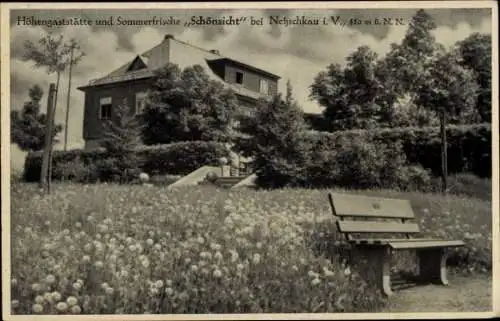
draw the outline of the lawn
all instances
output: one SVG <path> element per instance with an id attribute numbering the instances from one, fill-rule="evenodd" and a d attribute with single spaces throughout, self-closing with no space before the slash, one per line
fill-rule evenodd
<path id="1" fill-rule="evenodd" d="M 172 190 L 163 187 L 128 185 L 83 185 L 55 184 L 53 194 L 43 198 L 34 184 L 13 183 L 11 190 L 12 298 L 12 314 L 201 313 L 345 312 L 382 311 L 387 308 L 387 300 L 359 277 L 354 269 L 342 263 L 333 244 L 338 241 L 327 199 L 327 190 L 286 189 L 272 191 L 236 190 L 222 190 L 209 186 Z M 491 273 L 491 201 L 481 199 L 429 194 L 371 190 L 348 192 L 410 199 L 425 235 L 466 240 L 467 246 L 453 253 L 449 263 L 464 273 Z"/>

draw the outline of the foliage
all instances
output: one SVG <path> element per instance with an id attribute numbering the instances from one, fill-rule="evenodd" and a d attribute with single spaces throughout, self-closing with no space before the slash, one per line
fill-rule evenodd
<path id="1" fill-rule="evenodd" d="M 68 164 L 72 163 L 75 168 L 83 167 L 81 175 L 75 175 L 84 178 L 75 180 L 82 181 L 87 177 L 89 182 L 102 181 L 127 182 L 137 179 L 139 174 L 143 171 L 151 175 L 175 174 L 184 175 L 204 165 L 217 165 L 217 160 L 222 156 L 228 157 L 228 151 L 221 143 L 204 141 L 193 141 L 161 145 L 137 147 L 133 152 L 129 151 L 122 154 L 111 153 L 106 151 L 86 151 L 82 150 L 54 151 L 53 160 L 54 171 L 51 177 L 55 180 L 64 180 L 63 170 L 58 168 L 71 168 Z M 23 176 L 25 181 L 30 182 L 39 181 L 42 158 L 42 153 L 29 153 L 26 158 Z"/>
<path id="2" fill-rule="evenodd" d="M 223 84 L 210 78 L 199 64 L 182 70 L 176 64 L 169 64 L 157 72 L 152 90 L 149 99 L 149 103 L 143 114 L 143 120 L 145 124 L 143 131 L 143 136 L 145 144 L 162 144 L 180 141 L 222 141 L 227 142 L 230 138 L 232 120 L 237 110 L 237 99 L 233 92 L 224 88 Z"/>
<path id="3" fill-rule="evenodd" d="M 129 182 L 137 179 L 140 172 L 141 173 L 139 155 L 133 152 L 141 143 L 141 134 L 142 126 L 137 118 L 127 105 L 127 101 L 125 98 L 122 103 L 117 106 L 114 119 L 104 122 L 104 138 L 99 142 L 111 157 L 105 160 L 97 160 L 97 166 L 102 180 L 106 181 L 115 180 L 119 177 L 119 180 L 123 182 Z"/>
<path id="4" fill-rule="evenodd" d="M 336 237 L 334 223 L 325 190 L 286 189 L 269 191 L 236 190 L 228 191 L 207 187 L 173 190 L 157 187 L 102 185 L 54 185 L 55 193 L 47 197 L 37 196 L 35 184 L 14 184 L 12 188 L 12 269 L 11 282 L 12 314 L 77 314 L 213 313 L 376 312 L 384 306 L 385 301 L 380 294 L 362 280 L 355 269 L 341 264 L 337 253 L 314 252 L 314 236 L 323 231 Z M 359 194 L 406 199 L 410 200 L 425 237 L 464 239 L 467 244 L 463 249 L 451 250 L 449 263 L 465 271 L 491 271 L 492 257 L 491 202 L 459 197 L 428 194 L 370 190 L 348 192 Z M 417 263 L 408 261 L 409 268 Z M 329 243 L 338 248 L 334 241 Z"/>
<path id="5" fill-rule="evenodd" d="M 340 146 L 339 140 L 344 138 L 347 142 L 358 137 L 371 137 L 376 144 L 391 146 L 400 142 L 407 160 L 411 164 L 419 164 L 433 172 L 437 177 L 441 172 L 440 149 L 440 134 L 439 127 L 408 127 L 406 128 L 384 128 L 376 130 L 355 130 L 330 133 L 324 132 L 309 133 L 307 139 L 313 146 L 313 150 L 332 149 L 331 146 Z M 477 124 L 475 125 L 453 125 L 447 126 L 448 148 L 448 167 L 449 173 L 471 172 L 481 177 L 491 177 L 491 124 Z"/>
<path id="6" fill-rule="evenodd" d="M 344 130 L 356 128 L 372 128 L 379 122 L 382 108 L 385 104 L 384 96 L 381 91 L 383 89 L 381 81 L 377 76 L 376 71 L 376 67 L 377 55 L 366 46 L 361 46 L 353 53 L 347 57 L 347 64 L 346 68 L 342 69 L 339 64 L 332 64 L 327 67 L 327 71 L 320 72 L 316 77 L 311 87 L 311 92 L 310 97 L 317 100 L 321 106 L 325 107 L 324 114 L 325 119 L 330 123 L 330 130 Z"/>
<path id="7" fill-rule="evenodd" d="M 425 65 L 425 70 L 422 77 L 425 77 L 426 82 L 417 89 L 418 96 L 416 100 L 417 104 L 430 109 L 438 113 L 444 112 L 449 123 L 477 123 L 479 120 L 479 116 L 475 107 L 477 86 L 472 72 L 462 67 L 459 63 L 457 55 L 453 52 L 444 52 L 438 54 Z"/>
<path id="8" fill-rule="evenodd" d="M 473 34 L 456 44 L 457 50 L 461 57 L 460 61 L 461 65 L 472 70 L 474 74 L 475 79 L 479 86 L 478 94 L 476 104 L 476 108 L 481 118 L 481 122 L 491 122 L 491 112 L 492 108 L 491 101 L 491 87 L 492 75 L 491 71 L 492 65 L 492 40 L 491 35 L 476 33 Z"/>
<path id="9" fill-rule="evenodd" d="M 397 142 L 391 144 L 378 142 L 371 136 L 362 136 L 344 137 L 340 136 L 337 141 L 324 144 L 316 144 L 314 150 L 308 170 L 308 183 L 315 187 L 329 187 L 334 186 L 348 188 L 388 188 L 406 190 L 415 190 L 418 184 L 427 184 L 430 178 L 427 172 L 417 166 L 409 166 L 401 144 Z"/>
<path id="10" fill-rule="evenodd" d="M 43 96 L 43 90 L 39 85 L 35 85 L 29 89 L 29 101 L 26 101 L 21 111 L 17 110 L 12 110 L 10 115 L 11 119 L 11 141 L 20 147 L 20 149 L 24 151 L 38 151 L 43 149 L 45 144 L 45 134 L 47 118 L 45 114 L 40 112 L 40 102 Z M 53 139 L 62 130 L 62 126 L 58 124 L 53 128 Z"/>
<path id="11" fill-rule="evenodd" d="M 304 179 L 302 171 L 308 163 L 308 147 L 303 138 L 307 129 L 301 109 L 291 97 L 291 87 L 288 87 L 287 101 L 282 100 L 282 95 L 276 95 L 271 101 L 261 100 L 256 109 L 254 117 L 248 119 L 241 130 L 248 135 L 236 142 L 236 147 L 246 156 L 251 156 L 254 160 L 253 165 L 256 169 L 257 179 L 260 185 L 266 187 L 279 187 L 298 184 Z"/>

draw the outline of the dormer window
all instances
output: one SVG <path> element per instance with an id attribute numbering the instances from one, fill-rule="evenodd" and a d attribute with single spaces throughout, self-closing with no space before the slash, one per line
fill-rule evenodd
<path id="1" fill-rule="evenodd" d="M 239 84 L 243 84 L 243 73 L 241 72 L 236 72 L 236 83 Z"/>

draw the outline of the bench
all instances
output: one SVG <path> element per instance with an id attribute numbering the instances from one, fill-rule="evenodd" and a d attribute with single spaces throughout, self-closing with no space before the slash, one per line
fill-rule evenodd
<path id="1" fill-rule="evenodd" d="M 358 266 L 358 273 L 368 282 L 374 282 L 385 295 L 389 296 L 393 294 L 391 281 L 390 266 L 393 250 L 415 250 L 419 261 L 419 280 L 424 281 L 437 282 L 444 285 L 448 285 L 446 264 L 447 258 L 446 248 L 464 246 L 465 242 L 458 240 L 443 240 L 415 237 L 420 231 L 418 223 L 408 222 L 415 218 L 410 202 L 406 200 L 341 194 L 328 193 L 329 200 L 333 214 L 337 218 L 336 223 L 338 232 L 342 234 L 351 245 L 350 256 L 353 263 Z"/>

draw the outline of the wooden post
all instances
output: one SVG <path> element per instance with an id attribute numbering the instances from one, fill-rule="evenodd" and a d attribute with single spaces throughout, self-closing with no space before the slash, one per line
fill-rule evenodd
<path id="1" fill-rule="evenodd" d="M 448 172 L 447 163 L 447 148 L 446 125 L 446 116 L 444 108 L 442 108 L 441 111 L 440 123 L 441 141 L 441 149 L 442 171 L 442 190 L 443 194 L 447 194 L 447 176 Z"/>
<path id="2" fill-rule="evenodd" d="M 64 147 L 64 151 L 67 151 L 68 128 L 69 114 L 70 104 L 71 84 L 72 72 L 73 58 L 73 54 L 75 46 L 74 42 L 73 44 L 72 42 L 70 55 L 69 76 L 68 85 L 67 100 L 66 115 L 65 122 L 65 126 Z"/>
<path id="3" fill-rule="evenodd" d="M 47 117 L 45 127 L 45 140 L 43 154 L 42 166 L 40 178 L 40 187 L 43 187 L 47 193 L 47 183 L 50 151 L 52 147 L 52 140 L 53 124 L 52 120 L 54 116 L 53 102 L 55 89 L 55 84 L 51 83 L 49 87 L 48 97 L 47 102 L 46 113 Z"/>

